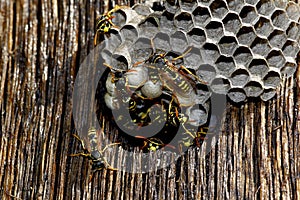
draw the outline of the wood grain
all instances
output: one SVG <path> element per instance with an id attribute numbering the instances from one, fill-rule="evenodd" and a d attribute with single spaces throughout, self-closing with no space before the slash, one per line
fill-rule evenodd
<path id="1" fill-rule="evenodd" d="M 300 73 L 298 69 L 294 77 L 284 80 L 275 98 L 268 102 L 250 101 L 242 105 L 227 104 L 226 119 L 219 138 L 215 138 L 216 145 L 208 155 L 203 155 L 196 149 L 191 149 L 175 163 L 166 168 L 143 174 L 133 174 L 121 171 L 104 170 L 96 173 L 90 182 L 91 169 L 88 160 L 81 157 L 69 157 L 70 154 L 81 151 L 80 145 L 72 136 L 74 125 L 72 121 L 72 94 L 75 78 L 80 64 L 93 48 L 94 25 L 96 17 L 106 9 L 101 1 L 64 1 L 22 0 L 18 1 L 0 1 L 0 48 L 0 122 L 0 199 L 171 199 L 300 199 L 300 146 L 299 139 L 300 115 L 299 111 L 300 97 Z M 123 163 L 124 158 L 121 149 L 118 154 L 121 159 L 117 162 Z M 130 1 L 121 1 L 128 5 Z"/>

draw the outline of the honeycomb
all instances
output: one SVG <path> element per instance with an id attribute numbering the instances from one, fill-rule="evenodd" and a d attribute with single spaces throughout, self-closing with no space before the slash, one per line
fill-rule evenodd
<path id="1" fill-rule="evenodd" d="M 115 11 L 113 21 L 117 26 L 111 29 L 110 35 L 104 42 L 103 55 L 105 62 L 117 69 L 127 70 L 132 68 L 135 63 L 145 61 L 155 50 L 161 50 L 173 54 L 172 58 L 185 54 L 181 59 L 181 65 L 193 70 L 197 76 L 205 81 L 213 93 L 225 94 L 234 102 L 244 102 L 250 97 L 258 97 L 265 102 L 275 96 L 275 91 L 284 77 L 290 77 L 295 73 L 297 65 L 296 59 L 299 52 L 300 30 L 299 20 L 300 16 L 300 7 L 295 2 L 275 0 L 166 0 L 163 11 L 154 11 L 148 6 L 139 3 L 131 8 L 125 8 Z"/>

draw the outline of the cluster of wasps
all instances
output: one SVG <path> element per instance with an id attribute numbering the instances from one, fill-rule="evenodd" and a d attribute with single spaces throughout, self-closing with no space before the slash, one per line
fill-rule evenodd
<path id="1" fill-rule="evenodd" d="M 198 128 L 200 122 L 190 113 L 199 111 L 196 85 L 201 84 L 207 84 L 188 69 L 182 65 L 176 66 L 175 62 L 187 54 L 189 50 L 183 54 L 172 59 L 168 58 L 167 53 L 159 51 L 154 52 L 144 61 L 136 63 L 130 70 L 120 70 L 105 64 L 110 70 L 110 74 L 107 79 L 106 84 L 107 92 L 104 97 L 105 103 L 110 110 L 121 110 L 117 115 L 118 117 L 114 119 L 117 123 L 122 125 L 127 131 L 133 131 L 136 126 L 138 130 L 142 127 L 152 125 L 158 126 L 162 123 L 165 123 L 161 133 L 152 137 L 143 132 L 145 139 L 142 149 L 146 151 L 150 151 L 154 149 L 158 149 L 165 146 L 164 139 L 166 135 L 174 133 L 174 129 L 181 125 L 185 131 L 184 135 L 189 136 L 184 138 L 182 143 L 186 146 L 198 144 L 197 139 L 203 136 L 203 131 L 194 131 L 196 128 L 188 129 L 186 124 Z M 159 140 L 163 142 L 160 143 L 156 142 Z M 162 109 L 157 109 L 158 106 Z M 126 116 L 126 113 L 131 114 Z"/>
<path id="2" fill-rule="evenodd" d="M 145 60 L 134 64 L 132 68 L 128 70 L 123 70 L 117 69 L 105 63 L 104 64 L 110 71 L 105 82 L 106 92 L 104 96 L 104 100 L 107 107 L 114 112 L 120 111 L 113 119 L 117 124 L 121 124 L 120 132 L 136 131 L 137 133 L 134 138 L 143 142 L 138 145 L 143 152 L 155 151 L 166 146 L 177 131 L 179 126 L 183 127 L 184 131 L 181 143 L 185 146 L 200 146 L 207 131 L 199 127 L 199 122 L 190 114 L 197 110 L 197 99 L 196 84 L 207 85 L 189 69 L 182 65 L 175 63 L 189 53 L 190 49 L 181 55 L 168 57 L 168 53 L 160 50 L 154 50 L 153 46 L 153 53 Z M 74 135 L 77 140 L 79 140 L 83 148 L 84 152 L 71 155 L 73 156 L 83 156 L 92 161 L 92 170 L 101 170 L 104 168 L 115 170 L 107 162 L 103 155 L 108 146 L 101 150 L 99 149 L 97 141 L 98 134 L 96 129 L 91 127 L 87 133 L 88 146 L 79 136 Z M 97 19 L 96 29 L 97 28 L 94 40 L 96 46 L 98 34 L 108 34 L 111 28 L 116 25 L 112 22 L 113 14 L 124 6 L 117 6 Z M 159 133 L 154 136 L 149 133 L 144 132 L 140 134 L 140 130 L 148 126 L 159 127 L 163 126 Z M 190 126 L 197 127 L 196 131 L 189 128 Z M 114 143 L 110 145 L 118 145 L 121 143 Z"/>

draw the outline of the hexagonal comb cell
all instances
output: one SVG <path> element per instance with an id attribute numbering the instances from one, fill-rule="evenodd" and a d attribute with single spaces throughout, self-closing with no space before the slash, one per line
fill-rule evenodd
<path id="1" fill-rule="evenodd" d="M 171 50 L 170 43 L 170 39 L 168 35 L 164 33 L 159 33 L 154 37 L 153 42 L 155 49 L 162 49 L 166 51 L 170 51 Z"/>
<path id="2" fill-rule="evenodd" d="M 289 56 L 295 58 L 297 55 L 299 51 L 299 47 L 297 43 L 293 41 L 287 40 L 287 41 L 284 45 L 282 49 L 283 50 L 283 54 L 286 56 Z"/>
<path id="3" fill-rule="evenodd" d="M 191 45 L 195 45 L 193 46 L 200 47 L 206 40 L 206 36 L 204 30 L 203 30 L 199 28 L 193 28 L 192 30 L 187 33 L 188 40 L 190 44 Z"/>
<path id="4" fill-rule="evenodd" d="M 115 24 L 119 27 L 121 27 L 126 23 L 127 17 L 125 12 L 121 10 L 116 11 L 113 15 L 114 17 L 112 18 L 112 22 Z"/>
<path id="5" fill-rule="evenodd" d="M 254 40 L 256 36 L 252 27 L 247 27 L 245 26 L 241 28 L 237 34 L 237 36 L 239 43 L 245 45 L 250 46 L 250 45 Z"/>
<path id="6" fill-rule="evenodd" d="M 179 0 L 179 4 L 181 9 L 188 11 L 191 11 L 193 8 L 194 7 L 197 5 L 197 0 Z"/>
<path id="7" fill-rule="evenodd" d="M 229 9 L 234 11 L 238 13 L 239 13 L 241 9 L 242 9 L 244 5 L 244 1 L 242 0 L 227 0 L 228 7 Z"/>
<path id="8" fill-rule="evenodd" d="M 207 64 L 203 64 L 199 66 L 198 70 L 196 70 L 196 74 L 197 76 L 202 78 L 202 80 L 205 80 L 203 81 L 210 83 L 214 78 L 215 80 L 216 74 L 216 69 L 211 65 Z"/>
<path id="9" fill-rule="evenodd" d="M 272 50 L 268 55 L 267 57 L 267 61 L 270 67 L 272 67 L 279 68 L 279 69 L 283 67 L 285 63 L 285 59 L 281 52 L 281 51 L 276 50 Z"/>
<path id="10" fill-rule="evenodd" d="M 177 0 L 166 0 L 164 4 L 165 7 L 167 11 L 174 14 L 179 8 L 179 5 Z"/>
<path id="11" fill-rule="evenodd" d="M 242 46 L 242 47 L 237 48 L 233 56 L 234 56 L 235 60 L 237 64 L 240 64 L 246 67 L 248 66 L 248 64 L 252 61 L 253 57 L 251 51 L 247 48 Z"/>
<path id="12" fill-rule="evenodd" d="M 214 44 L 210 43 L 206 43 L 203 47 L 204 48 L 200 49 L 200 52 L 204 61 L 205 62 L 209 64 L 214 64 L 217 59 L 220 55 L 218 47 Z"/>
<path id="13" fill-rule="evenodd" d="M 236 67 L 234 61 L 232 57 L 220 56 L 217 60 L 216 62 L 216 66 L 219 71 L 219 74 L 223 75 L 227 77 L 229 77 L 230 74 L 234 71 L 235 71 Z"/>
<path id="14" fill-rule="evenodd" d="M 188 31 L 186 30 L 189 30 L 193 25 L 193 23 L 191 14 L 190 14 L 186 12 L 181 12 L 181 13 L 175 16 L 174 21 L 175 26 L 180 29 Z"/>
<path id="15" fill-rule="evenodd" d="M 279 87 L 279 85 L 281 81 L 280 74 L 274 71 L 269 71 L 267 75 L 263 78 L 264 86 L 268 88 L 276 88 L 278 85 Z"/>
<path id="16" fill-rule="evenodd" d="M 175 33 L 170 36 L 170 41 L 172 50 L 174 51 L 183 53 L 184 48 L 182 47 L 186 47 L 188 44 L 187 38 L 184 32 L 180 31 L 176 31 Z"/>
<path id="17" fill-rule="evenodd" d="M 203 63 L 203 62 L 202 58 L 200 54 L 200 49 L 198 48 L 192 47 L 187 49 L 188 53 L 183 57 L 185 67 L 186 67 L 196 70 L 198 68 L 199 64 Z"/>
<path id="18" fill-rule="evenodd" d="M 101 53 L 102 59 L 103 57 L 104 62 L 110 65 L 112 65 L 111 60 L 112 53 L 106 49 L 104 49 Z"/>
<path id="19" fill-rule="evenodd" d="M 268 54 L 271 49 L 271 48 L 267 39 L 265 39 L 257 37 L 254 41 L 251 46 L 252 51 L 254 54 L 258 54 L 264 56 Z"/>
<path id="20" fill-rule="evenodd" d="M 201 5 L 203 5 L 207 6 L 214 0 L 198 0 L 197 2 Z"/>
<path id="21" fill-rule="evenodd" d="M 223 27 L 221 23 L 216 21 L 211 21 L 206 27 L 207 37 L 213 40 L 217 41 L 224 35 L 223 31 Z"/>
<path id="22" fill-rule="evenodd" d="M 160 23 L 160 27 L 159 25 L 160 31 L 167 33 L 170 33 L 174 31 L 175 28 L 173 18 L 174 20 L 174 14 L 171 13 L 167 11 L 164 11 L 161 16 Z"/>
<path id="23" fill-rule="evenodd" d="M 245 0 L 245 4 L 246 3 L 253 5 L 256 5 L 259 0 Z"/>
<path id="24" fill-rule="evenodd" d="M 274 26 L 280 28 L 278 29 L 286 30 L 288 27 L 290 22 L 288 17 L 286 13 L 284 11 L 278 10 L 273 13 L 271 18 Z"/>
<path id="25" fill-rule="evenodd" d="M 299 5 L 298 5 L 294 2 L 290 1 L 287 6 L 286 9 L 287 14 L 291 20 L 295 20 L 293 21 L 298 22 L 299 20 L 300 14 L 300 10 Z"/>
<path id="26" fill-rule="evenodd" d="M 220 50 L 222 54 L 227 55 L 233 55 L 233 53 L 235 50 L 237 46 L 237 42 L 235 38 L 236 37 L 229 36 L 226 36 L 222 37 L 219 43 Z"/>
<path id="27" fill-rule="evenodd" d="M 236 34 L 241 26 L 241 24 L 240 19 L 238 15 L 234 13 L 229 13 L 223 20 L 224 26 L 226 31 L 230 32 L 234 32 L 232 33 Z"/>
<path id="28" fill-rule="evenodd" d="M 253 59 L 249 66 L 249 68 L 248 68 L 251 74 L 257 76 L 264 77 L 267 73 L 269 70 L 269 68 L 265 60 L 261 59 Z"/>
<path id="29" fill-rule="evenodd" d="M 120 32 L 123 36 L 123 40 L 128 42 L 129 43 L 127 44 L 132 43 L 138 38 L 138 32 L 136 28 L 134 26 L 130 25 L 127 25 L 123 26 L 121 30 L 120 31 Z"/>
<path id="30" fill-rule="evenodd" d="M 263 101 L 267 101 L 271 99 L 275 96 L 276 92 L 276 90 L 274 89 L 264 89 L 263 93 L 260 95 L 260 97 Z"/>
<path id="31" fill-rule="evenodd" d="M 208 114 L 208 108 L 203 107 L 201 104 L 200 105 L 196 105 L 187 109 L 187 115 L 188 115 L 190 120 L 189 124 L 190 124 L 196 127 L 203 125 L 207 122 Z"/>
<path id="32" fill-rule="evenodd" d="M 105 40 L 106 48 L 107 49 L 112 52 L 119 46 L 122 42 L 121 36 L 119 32 L 115 30 L 111 31 L 110 32 L 110 36 L 108 40 Z"/>
<path id="33" fill-rule="evenodd" d="M 157 33 L 159 29 L 158 28 L 158 22 L 159 22 L 157 18 L 155 17 L 148 17 L 147 19 L 142 22 L 142 23 L 138 25 L 140 30 L 142 36 L 143 35 L 145 37 L 151 38 Z"/>
<path id="34" fill-rule="evenodd" d="M 244 23 L 248 23 L 252 24 L 257 20 L 258 16 L 258 15 L 254 7 L 250 6 L 246 6 L 241 10 L 240 15 L 241 18 Z"/>
<path id="35" fill-rule="evenodd" d="M 263 90 L 262 86 L 259 82 L 253 81 L 252 81 L 248 83 L 244 88 L 245 91 L 247 96 L 250 97 L 258 97 L 261 93 L 262 95 Z"/>
<path id="36" fill-rule="evenodd" d="M 227 14 L 228 10 L 228 9 L 224 1 L 220 0 L 215 0 L 211 3 L 210 8 L 211 12 L 214 18 L 215 17 L 221 19 Z"/>
<path id="37" fill-rule="evenodd" d="M 270 35 L 268 38 L 269 42 L 270 43 L 272 47 L 276 47 L 280 49 L 281 49 L 285 43 L 287 39 L 287 38 L 286 34 L 283 31 L 279 30 L 274 30 Z"/>
<path id="38" fill-rule="evenodd" d="M 150 7 L 142 4 L 136 4 L 131 8 L 137 13 L 144 16 L 149 15 L 152 11 Z"/>
<path id="39" fill-rule="evenodd" d="M 233 86 L 239 86 L 241 87 L 248 83 L 248 82 L 250 79 L 248 71 L 245 69 L 238 69 L 232 73 L 231 78 L 232 79 L 230 79 Z"/>
<path id="40" fill-rule="evenodd" d="M 267 18 L 262 17 L 261 16 L 257 22 L 254 27 L 255 27 L 256 33 L 262 36 L 268 37 L 273 30 L 273 27 L 271 23 Z"/>
<path id="41" fill-rule="evenodd" d="M 116 69 L 126 70 L 128 69 L 128 65 L 129 61 L 121 54 L 113 54 L 111 58 L 112 67 Z"/>
<path id="42" fill-rule="evenodd" d="M 211 88 L 213 92 L 220 94 L 227 94 L 227 93 L 230 88 L 230 82 L 225 78 L 216 78 L 212 81 L 211 86 Z"/>
<path id="43" fill-rule="evenodd" d="M 292 62 L 287 62 L 283 68 L 281 70 L 281 74 L 282 76 L 286 76 L 287 78 L 292 76 L 295 72 L 297 68 L 297 64 Z"/>
<path id="44" fill-rule="evenodd" d="M 246 95 L 245 91 L 241 88 L 232 88 L 228 91 L 228 95 L 226 95 L 230 98 L 229 99 L 236 103 L 244 102 L 245 101 L 247 96 Z"/>
<path id="45" fill-rule="evenodd" d="M 300 37 L 300 25 L 294 22 L 292 22 L 288 28 L 286 32 L 289 38 L 293 40 L 298 41 Z"/>
<path id="46" fill-rule="evenodd" d="M 198 26 L 203 27 L 210 21 L 211 17 L 209 12 L 207 8 L 199 6 L 200 7 L 195 8 L 192 14 L 193 14 L 195 25 Z"/>
<path id="47" fill-rule="evenodd" d="M 261 0 L 257 3 L 256 7 L 259 14 L 267 16 L 271 14 L 274 10 L 275 8 L 275 4 L 274 6 L 273 1 L 269 0 Z"/>
<path id="48" fill-rule="evenodd" d="M 274 1 L 274 3 L 275 7 L 281 9 L 285 9 L 287 5 L 287 2 L 289 1 L 279 1 L 278 0 Z"/>
<path id="49" fill-rule="evenodd" d="M 133 64 L 137 62 L 143 61 L 147 59 L 152 52 L 153 51 L 151 41 L 149 38 L 144 38 L 140 37 L 133 45 L 130 50 L 130 54 L 132 61 Z"/>

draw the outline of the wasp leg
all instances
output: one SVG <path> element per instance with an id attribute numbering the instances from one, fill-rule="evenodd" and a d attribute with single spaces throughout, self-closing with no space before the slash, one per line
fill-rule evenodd
<path id="1" fill-rule="evenodd" d="M 113 171 L 117 171 L 118 169 L 117 168 L 113 168 L 107 161 L 104 157 L 102 158 L 105 163 L 106 167 L 106 169 L 113 170 Z M 94 171 L 99 171 L 103 169 L 103 167 L 99 168 Z"/>
<path id="2" fill-rule="evenodd" d="M 69 156 L 75 157 L 76 156 L 82 156 L 87 157 L 91 157 L 91 154 L 81 153 L 78 153 L 74 154 L 70 154 Z"/>
<path id="3" fill-rule="evenodd" d="M 200 82 L 202 84 L 207 85 L 208 83 L 204 81 L 194 74 L 189 70 L 185 67 L 184 66 L 180 66 L 178 70 L 179 71 L 183 71 L 184 70 L 185 71 L 190 75 Z"/>
<path id="4" fill-rule="evenodd" d="M 106 63 L 103 63 L 104 66 L 110 68 L 108 69 L 114 70 L 112 66 Z"/>
<path id="5" fill-rule="evenodd" d="M 97 35 L 98 31 L 96 31 L 94 38 L 94 46 L 98 45 L 97 44 Z"/>
<path id="6" fill-rule="evenodd" d="M 135 67 L 145 62 L 143 61 L 138 61 L 132 65 L 134 66 L 132 67 Z"/>
<path id="7" fill-rule="evenodd" d="M 103 153 L 108 147 L 112 146 L 117 145 L 122 143 L 119 142 L 117 143 L 113 143 L 106 146 L 102 151 Z"/>
<path id="8" fill-rule="evenodd" d="M 77 135 L 76 134 L 72 134 L 73 138 L 74 136 L 76 140 L 77 139 L 81 144 L 83 149 L 86 150 L 87 150 L 82 139 Z"/>
<path id="9" fill-rule="evenodd" d="M 116 168 L 114 168 L 108 164 L 107 165 L 107 169 L 114 171 L 118 171 L 118 169 Z"/>
<path id="10" fill-rule="evenodd" d="M 181 55 L 177 57 L 172 59 L 171 61 L 173 62 L 179 59 L 184 57 L 186 55 L 193 49 L 191 48 L 188 49 L 188 50 Z"/>
<path id="11" fill-rule="evenodd" d="M 120 72 L 120 73 L 125 71 L 123 70 L 114 68 L 110 65 L 106 63 L 103 63 L 104 66 L 107 67 L 112 71 Z"/>

